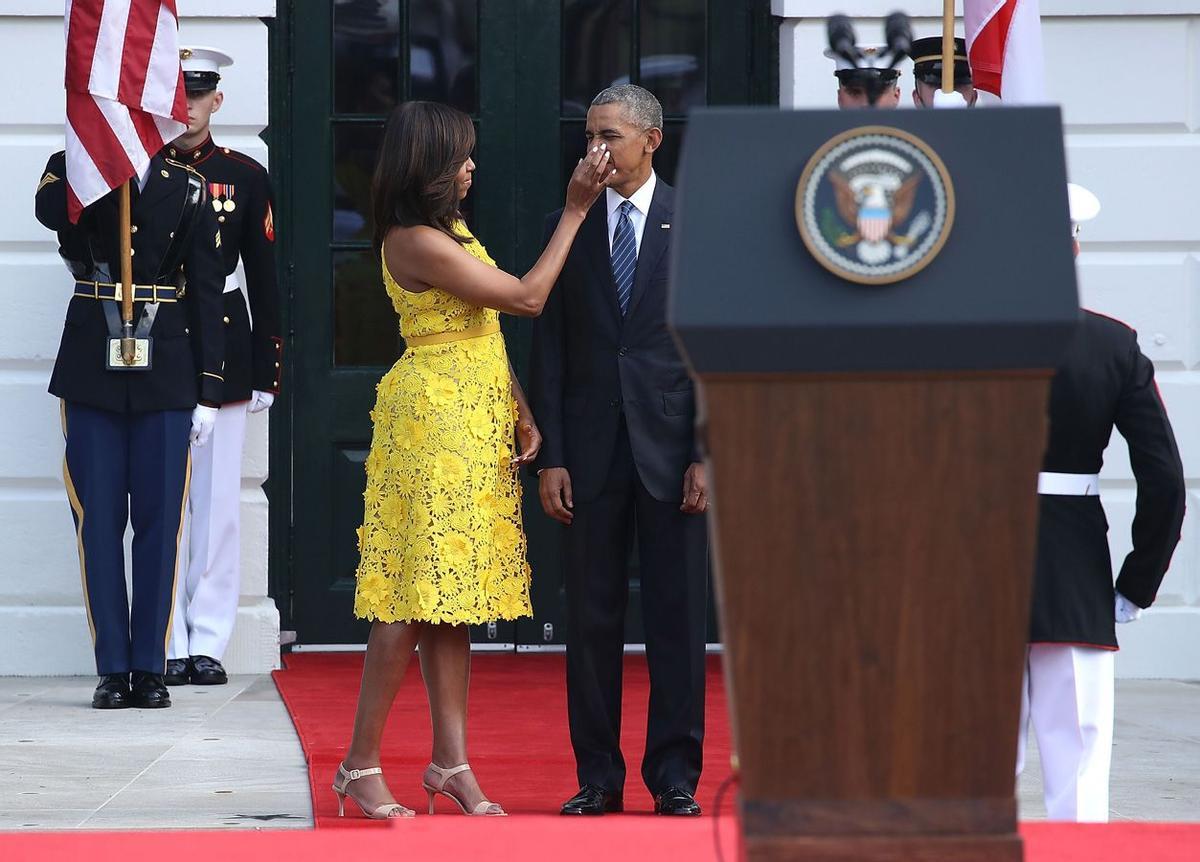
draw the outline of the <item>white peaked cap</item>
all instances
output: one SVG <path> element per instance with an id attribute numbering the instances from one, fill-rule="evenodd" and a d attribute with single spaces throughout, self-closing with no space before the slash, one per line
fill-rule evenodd
<path id="1" fill-rule="evenodd" d="M 1073 183 L 1068 183 L 1067 187 L 1071 222 L 1076 224 L 1092 220 L 1097 216 L 1101 208 L 1100 202 L 1096 195 L 1083 186 Z"/>
<path id="2" fill-rule="evenodd" d="M 180 46 L 180 53 L 181 66 L 184 72 L 206 72 L 219 73 L 220 68 L 234 64 L 233 58 L 226 53 L 215 48 L 203 46 Z"/>
<path id="3" fill-rule="evenodd" d="M 887 53 L 886 46 L 872 45 L 874 46 L 859 46 L 859 50 L 862 54 L 861 67 L 869 68 L 887 68 L 890 62 L 884 62 L 883 58 Z M 824 56 L 835 61 L 836 65 L 835 71 L 842 71 L 861 68 L 849 62 L 839 54 L 834 53 L 830 47 L 823 52 Z"/>

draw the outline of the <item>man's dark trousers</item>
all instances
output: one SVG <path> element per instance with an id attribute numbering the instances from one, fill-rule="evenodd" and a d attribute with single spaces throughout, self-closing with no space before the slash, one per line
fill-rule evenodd
<path id="1" fill-rule="evenodd" d="M 63 427 L 66 444 L 64 478 L 77 530 L 87 611 L 94 641 L 97 672 L 101 675 L 140 671 L 163 675 L 174 595 L 181 522 L 190 471 L 189 435 L 192 411 L 115 412 L 63 400 Z M 133 578 L 132 614 L 126 588 L 123 539 L 129 521 L 134 533 L 132 552 Z"/>
<path id="2" fill-rule="evenodd" d="M 704 714 L 707 549 L 705 516 L 682 514 L 679 501 L 664 502 L 654 498 L 643 485 L 632 456 L 627 428 L 622 420 L 605 485 L 593 499 L 575 499 L 573 524 L 566 528 L 567 670 L 569 723 L 580 785 L 595 784 L 617 794 L 623 791 L 626 769 L 619 747 L 625 612 L 628 591 L 627 572 L 632 540 L 637 535 L 647 656 L 652 692 L 649 707 L 646 750 L 642 765 L 643 780 L 654 795 L 674 786 L 695 792 L 701 770 Z"/>

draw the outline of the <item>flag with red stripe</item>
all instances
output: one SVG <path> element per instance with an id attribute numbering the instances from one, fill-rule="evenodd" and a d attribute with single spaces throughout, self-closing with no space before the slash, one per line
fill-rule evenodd
<path id="1" fill-rule="evenodd" d="M 81 210 L 131 178 L 143 176 L 153 155 L 187 129 L 187 105 L 179 56 L 176 0 L 67 0 L 65 10 L 66 42 L 66 163 L 69 216 L 75 222 Z"/>
<path id="2" fill-rule="evenodd" d="M 1044 63 L 1039 0 L 964 0 L 964 21 L 969 60 L 975 85 L 979 89 L 992 93 L 1008 104 L 1033 104 L 1046 102 Z"/>

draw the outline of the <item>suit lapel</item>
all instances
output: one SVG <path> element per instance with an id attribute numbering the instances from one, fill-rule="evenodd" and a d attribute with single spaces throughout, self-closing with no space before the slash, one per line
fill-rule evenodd
<path id="1" fill-rule="evenodd" d="M 601 300 L 610 310 L 615 321 L 620 325 L 621 315 L 616 294 L 616 287 L 612 275 L 610 255 L 607 232 L 607 208 L 606 195 L 602 192 L 591 208 L 581 228 L 579 238 L 594 276 L 593 281 L 602 294 Z"/>
<path id="2" fill-rule="evenodd" d="M 636 267 L 634 282 L 626 318 L 631 318 L 645 293 L 648 285 L 668 244 L 669 228 L 673 211 L 673 189 L 659 178 L 646 220 Z"/>

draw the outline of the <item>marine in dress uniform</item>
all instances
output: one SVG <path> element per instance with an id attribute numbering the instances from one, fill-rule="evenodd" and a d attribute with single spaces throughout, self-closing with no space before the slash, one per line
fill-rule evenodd
<path id="1" fill-rule="evenodd" d="M 191 47 L 180 50 L 189 107 L 189 130 L 167 148 L 168 154 L 204 173 L 211 207 L 222 237 L 223 325 L 225 334 L 224 387 L 211 445 L 193 451 L 186 570 L 179 582 L 167 677 L 167 684 L 222 684 L 228 681 L 221 660 L 234 628 L 240 591 L 240 506 L 241 466 L 247 415 L 269 408 L 280 388 L 281 341 L 274 250 L 275 232 L 271 189 L 266 169 L 247 155 L 215 145 L 208 130 L 211 116 L 221 105 L 219 69 L 234 62 L 228 55 L 213 48 Z"/>
<path id="2" fill-rule="evenodd" d="M 942 39 L 941 35 L 913 40 L 910 55 L 913 61 L 914 87 L 912 94 L 913 104 L 918 108 L 943 107 L 943 97 L 948 96 L 958 102 L 957 106 L 975 107 L 978 99 L 968 58 L 965 38 L 955 37 L 954 76 L 954 87 L 958 96 L 941 93 L 943 64 Z"/>
<path id="3" fill-rule="evenodd" d="M 1153 602 L 1181 533 L 1185 501 L 1184 477 L 1174 435 L 1156 385 L 1152 363 L 1139 349 L 1135 331 L 1115 320 L 1085 310 L 1073 342 L 1052 383 L 1049 406 L 1049 441 L 1039 482 L 1039 527 L 1030 638 L 1023 698 L 1017 772 L 1022 770 L 1029 723 L 1037 735 L 1043 773 L 1045 803 L 1050 820 L 1107 821 L 1114 701 L 1115 623 L 1132 621 Z M 1127 443 L 1137 488 L 1136 511 L 1132 527 L 1133 550 L 1126 556 L 1114 587 L 1105 516 L 1098 494 L 1098 472 L 1114 426 Z M 1072 218 L 1077 224 L 1094 216 L 1100 208 L 1094 196 L 1077 186 L 1071 188 Z"/>
<path id="4" fill-rule="evenodd" d="M 222 390 L 223 331 L 219 291 L 223 280 L 219 233 L 202 176 L 160 152 L 152 158 L 143 182 L 131 181 L 132 216 L 131 245 L 136 336 L 149 339 L 147 367 L 131 369 L 110 358 L 111 336 L 120 335 L 120 218 L 116 191 L 87 207 L 75 226 L 68 221 L 65 157 L 61 150 L 50 157 L 36 190 L 36 216 L 43 225 L 57 232 L 61 253 L 75 280 L 49 390 L 61 399 L 65 444 L 64 479 L 76 526 L 84 596 L 100 681 L 91 704 L 98 708 L 171 706 L 163 678 L 177 572 L 177 555 L 190 472 L 189 439 L 201 446 L 211 432 Z M 132 523 L 132 608 L 126 590 L 123 539 L 128 521 Z"/>
<path id="5" fill-rule="evenodd" d="M 835 75 L 838 81 L 837 99 L 839 110 L 871 107 L 888 109 L 897 108 L 900 98 L 899 77 L 900 69 L 875 67 L 876 62 L 883 63 L 887 48 L 880 46 L 867 46 L 859 49 L 862 55 L 861 66 L 856 66 L 831 49 L 825 51 L 823 55 L 835 61 Z M 873 89 L 879 92 L 878 100 L 872 106 L 869 94 Z"/>

